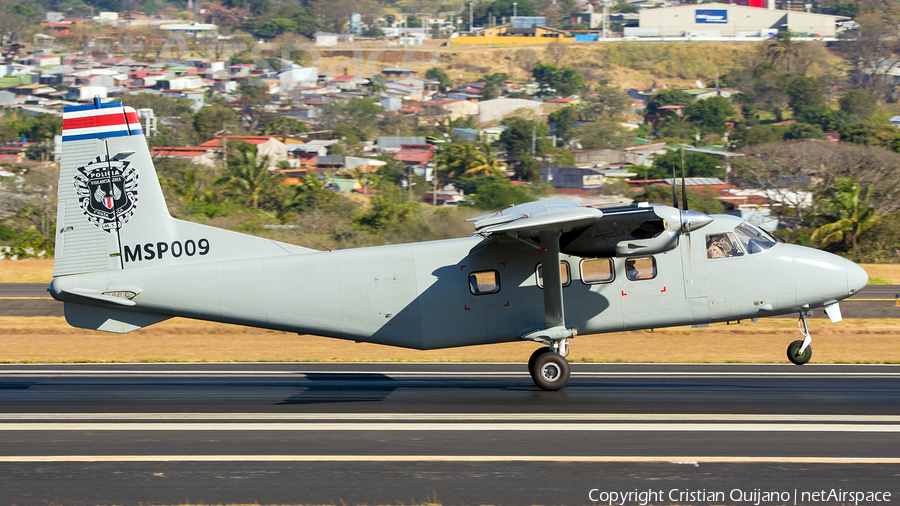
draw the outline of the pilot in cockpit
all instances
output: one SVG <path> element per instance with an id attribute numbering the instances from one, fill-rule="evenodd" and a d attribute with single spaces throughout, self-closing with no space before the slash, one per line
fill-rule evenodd
<path id="1" fill-rule="evenodd" d="M 732 233 L 721 233 L 719 234 L 710 234 L 706 236 L 706 240 L 707 258 L 711 259 L 732 257 L 744 255 L 743 254 L 733 237 Z"/>

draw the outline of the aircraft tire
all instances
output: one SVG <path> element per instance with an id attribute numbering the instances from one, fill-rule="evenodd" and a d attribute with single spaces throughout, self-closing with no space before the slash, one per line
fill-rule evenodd
<path id="1" fill-rule="evenodd" d="M 535 370 L 534 366 L 536 361 L 539 357 L 545 353 L 551 352 L 550 347 L 542 347 L 535 350 L 529 359 L 528 364 L 528 371 L 534 381 L 535 375 Z"/>
<path id="2" fill-rule="evenodd" d="M 535 384 L 543 390 L 554 391 L 559 390 L 565 386 L 568 381 L 570 374 L 569 362 L 563 356 L 552 352 L 541 354 L 535 361 L 532 374 Z"/>
<path id="3" fill-rule="evenodd" d="M 790 344 L 787 351 L 787 356 L 790 361 L 791 362 L 796 365 L 805 365 L 811 358 L 812 354 L 812 350 L 811 346 L 807 346 L 802 355 L 797 355 L 798 350 L 802 347 L 803 341 L 798 339 Z"/>

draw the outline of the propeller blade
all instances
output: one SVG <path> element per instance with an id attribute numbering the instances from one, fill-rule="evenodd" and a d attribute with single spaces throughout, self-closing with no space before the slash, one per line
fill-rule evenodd
<path id="1" fill-rule="evenodd" d="M 684 156 L 684 149 L 681 150 L 682 180 L 682 203 L 685 210 L 689 209 L 687 194 L 686 189 L 685 167 Z"/>
<path id="2" fill-rule="evenodd" d="M 677 197 L 676 181 L 677 183 L 675 167 L 673 162 L 672 168 L 672 172 L 673 176 L 672 181 L 672 206 L 677 209 L 679 208 Z"/>

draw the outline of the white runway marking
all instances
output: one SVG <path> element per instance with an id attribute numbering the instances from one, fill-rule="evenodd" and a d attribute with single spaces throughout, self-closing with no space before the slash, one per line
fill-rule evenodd
<path id="1" fill-rule="evenodd" d="M 836 415 L 820 414 L 810 415 L 788 414 L 710 414 L 604 413 L 413 413 L 0 413 L 0 427 L 4 426 L 3 421 L 36 420 L 69 421 L 101 420 L 150 421 L 168 420 L 179 421 L 214 421 L 219 420 L 272 421 L 373 420 L 452 421 L 627 421 L 644 421 L 769 422 L 789 422 L 900 423 L 900 415 Z"/>
<path id="2" fill-rule="evenodd" d="M 721 463 L 794 463 L 817 464 L 900 464 L 900 458 L 852 458 L 830 457 L 752 457 L 730 456 L 492 456 L 420 455 L 93 455 L 71 455 L 67 456 L 0 456 L 0 463 L 126 462 L 546 462 L 587 463 L 622 462 L 683 464 L 687 462 L 700 464 Z"/>
<path id="3" fill-rule="evenodd" d="M 272 422 L 268 423 L 214 423 L 202 422 L 190 423 L 172 422 L 150 423 L 98 423 L 94 422 L 74 423 L 54 423 L 42 422 L 30 423 L 9 422 L 0 424 L 0 431 L 254 431 L 355 431 L 446 431 L 450 432 L 473 431 L 534 431 L 575 432 L 579 431 L 602 432 L 622 431 L 629 432 L 855 432 L 876 433 L 900 433 L 900 425 L 875 424 L 795 423 L 642 423 L 516 423 L 471 423 L 467 422 L 447 423 L 384 423 L 380 422 L 364 423 L 323 423 L 319 422 L 297 423 Z"/>

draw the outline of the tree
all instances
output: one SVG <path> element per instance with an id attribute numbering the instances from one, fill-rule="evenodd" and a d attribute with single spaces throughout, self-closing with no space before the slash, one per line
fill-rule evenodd
<path id="1" fill-rule="evenodd" d="M 697 126 L 686 116 L 680 115 L 673 111 L 667 111 L 667 114 L 660 119 L 656 125 L 660 137 L 678 142 L 682 142 L 692 138 L 697 130 Z"/>
<path id="2" fill-rule="evenodd" d="M 294 135 L 310 131 L 306 124 L 301 121 L 294 118 L 282 117 L 265 124 L 259 131 L 264 135 Z"/>
<path id="3" fill-rule="evenodd" d="M 433 80 L 440 82 L 441 87 L 446 89 L 452 87 L 453 83 L 447 74 L 442 68 L 438 67 L 432 67 L 427 70 L 425 74 L 425 78 Z"/>
<path id="4" fill-rule="evenodd" d="M 787 72 L 793 72 L 799 70 L 795 67 L 804 47 L 805 43 L 794 39 L 791 30 L 779 31 L 775 38 L 770 42 L 766 52 L 766 56 L 773 65 Z"/>
<path id="5" fill-rule="evenodd" d="M 825 131 L 836 131 L 846 124 L 851 122 L 850 116 L 846 113 L 840 110 L 835 110 L 825 105 L 822 105 L 803 109 L 797 116 L 798 121 L 809 124 L 818 126 Z"/>
<path id="6" fill-rule="evenodd" d="M 657 115 L 659 107 L 671 105 L 677 105 L 686 106 L 691 104 L 693 100 L 691 96 L 686 92 L 682 90 L 663 89 L 651 97 L 647 103 L 646 110 L 646 114 L 651 115 Z"/>
<path id="7" fill-rule="evenodd" d="M 816 229 L 811 238 L 814 241 L 820 241 L 821 248 L 836 242 L 843 241 L 854 249 L 858 249 L 857 238 L 882 220 L 885 215 L 879 215 L 871 203 L 871 199 L 868 192 L 863 189 L 859 182 L 849 177 L 843 177 L 836 180 L 826 199 L 826 207 L 831 214 L 829 218 L 833 221 Z"/>
<path id="8" fill-rule="evenodd" d="M 227 129 L 235 133 L 239 126 L 240 119 L 237 113 L 232 109 L 218 105 L 214 105 L 203 107 L 194 117 L 194 129 L 198 139 L 202 142 L 213 138 L 216 132 Z"/>
<path id="9" fill-rule="evenodd" d="M 900 50 L 900 40 L 896 36 L 896 23 L 892 25 L 884 19 L 884 15 L 874 14 L 867 14 L 858 17 L 854 20 L 861 26 L 854 33 L 845 35 L 842 41 L 838 43 L 837 48 L 852 67 L 848 74 L 850 81 L 855 87 L 864 89 L 869 91 L 877 97 L 884 97 L 889 92 L 891 76 L 894 70 L 900 62 L 896 55 Z"/>
<path id="10" fill-rule="evenodd" d="M 500 161 L 494 148 L 486 142 L 477 144 L 471 143 L 453 143 L 443 145 L 435 158 L 437 170 L 448 178 L 453 179 L 460 177 L 500 177 L 504 175 L 506 164 Z"/>
<path id="11" fill-rule="evenodd" d="M 506 149 L 508 157 L 515 163 L 519 177 L 525 175 L 522 169 L 524 163 L 531 158 L 532 146 L 534 149 L 533 156 L 542 156 L 551 145 L 546 138 L 548 131 L 546 124 L 536 122 L 519 117 L 508 117 L 502 121 L 502 125 L 509 127 L 501 133 L 499 140 L 500 145 Z"/>
<path id="12" fill-rule="evenodd" d="M 687 177 L 720 177 L 724 175 L 724 171 L 718 158 L 714 156 L 701 153 L 684 153 L 680 151 L 668 150 L 663 154 L 653 155 L 653 166 L 648 173 L 649 179 L 664 179 L 672 177 L 672 169 L 675 168 L 677 177 L 681 177 L 682 153 L 684 156 L 684 169 Z"/>
<path id="13" fill-rule="evenodd" d="M 267 38 L 273 38 L 284 33 L 294 33 L 298 31 L 298 26 L 293 20 L 282 18 L 276 18 L 267 21 L 256 28 L 254 34 L 260 37 Z"/>
<path id="14" fill-rule="evenodd" d="M 580 72 L 573 68 L 568 66 L 558 67 L 553 64 L 544 64 L 539 61 L 534 64 L 531 71 L 533 78 L 540 84 L 540 93 L 546 95 L 553 95 L 568 96 L 575 95 L 581 92 L 585 85 L 584 77 Z"/>
<path id="15" fill-rule="evenodd" d="M 865 122 L 848 124 L 840 128 L 839 132 L 843 141 L 867 146 L 876 146 L 885 147 L 893 149 L 894 144 L 900 135 L 900 131 L 895 126 Z"/>
<path id="16" fill-rule="evenodd" d="M 570 139 L 573 129 L 578 119 L 578 115 L 573 107 L 565 107 L 549 114 L 548 119 L 549 123 L 555 127 L 555 132 L 558 137 L 564 141 L 566 141 Z"/>
<path id="17" fill-rule="evenodd" d="M 734 115 L 735 111 L 729 102 L 725 99 L 721 97 L 712 97 L 707 99 L 697 101 L 689 105 L 685 108 L 684 113 L 690 120 L 700 127 L 702 133 L 709 133 L 724 134 L 727 130 L 727 120 Z"/>
<path id="18" fill-rule="evenodd" d="M 495 180 L 489 183 L 479 186 L 477 190 L 472 196 L 473 203 L 476 208 L 486 210 L 500 209 L 534 200 L 534 196 L 527 190 L 523 188 L 514 186 L 507 180 L 504 179 L 500 180 Z"/>
<path id="19" fill-rule="evenodd" d="M 866 189 L 879 213 L 890 213 L 900 209 L 900 155 L 881 148 L 842 143 L 836 146 L 815 142 L 776 144 L 749 147 L 740 151 L 747 156 L 732 159 L 734 182 L 743 188 L 753 188 L 764 193 L 771 200 L 785 204 L 772 209 L 781 215 L 781 219 L 796 226 L 809 226 L 809 216 L 814 215 L 814 206 L 825 199 L 838 178 L 851 177 Z"/>
<path id="20" fill-rule="evenodd" d="M 856 121 L 865 121 L 874 113 L 877 107 L 877 97 L 867 90 L 861 89 L 855 89 L 847 91 L 839 100 L 840 110 L 844 112 L 856 119 Z"/>
<path id="21" fill-rule="evenodd" d="M 610 148 L 617 149 L 631 145 L 632 141 L 634 137 L 633 133 L 627 130 L 617 121 L 611 118 L 603 117 L 599 117 L 589 122 L 576 126 L 572 130 L 571 137 L 579 143 L 583 149 Z"/>
<path id="22" fill-rule="evenodd" d="M 473 11 L 473 18 L 475 26 L 487 26 L 490 22 L 489 15 L 499 20 L 504 17 L 508 19 L 514 14 L 513 0 L 494 0 L 493 2 L 476 4 Z M 514 11 L 520 16 L 533 16 L 538 15 L 533 2 L 530 0 L 514 0 L 518 3 Z"/>
<path id="23" fill-rule="evenodd" d="M 817 125 L 812 125 L 804 123 L 795 123 L 788 126 L 784 134 L 784 140 L 795 140 L 818 139 L 822 139 L 825 137 L 821 128 Z"/>
<path id="24" fill-rule="evenodd" d="M 280 178 L 272 175 L 269 170 L 270 162 L 268 155 L 258 156 L 255 148 L 239 150 L 237 156 L 229 160 L 225 174 L 217 183 L 232 188 L 237 196 L 243 196 L 246 204 L 258 209 L 261 197 L 270 190 L 275 184 L 280 183 Z"/>
<path id="25" fill-rule="evenodd" d="M 327 104 L 323 110 L 322 119 L 323 124 L 331 127 L 343 123 L 352 125 L 362 129 L 366 129 L 373 128 L 377 121 L 378 117 L 384 113 L 384 109 L 378 102 L 366 97 L 356 97 L 342 103 Z"/>
<path id="26" fill-rule="evenodd" d="M 625 93 L 620 88 L 609 86 L 604 83 L 592 92 L 579 106 L 579 113 L 585 119 L 592 119 L 598 117 L 607 117 L 616 116 L 625 113 L 632 105 L 632 99 Z"/>
<path id="27" fill-rule="evenodd" d="M 788 96 L 788 105 L 796 115 L 806 108 L 824 105 L 826 101 L 825 88 L 821 79 L 800 74 L 794 74 L 786 77 L 785 90 Z"/>

